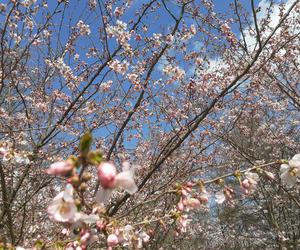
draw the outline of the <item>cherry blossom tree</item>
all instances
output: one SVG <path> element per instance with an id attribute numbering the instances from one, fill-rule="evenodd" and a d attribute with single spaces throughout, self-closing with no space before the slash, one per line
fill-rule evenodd
<path id="1" fill-rule="evenodd" d="M 225 1 L 201 0 L 119 0 L 59 1 L 25 0 L 8 0 L 0 3 L 0 195 L 0 249 L 179 249 L 190 249 L 299 248 L 299 187 L 298 178 L 300 174 L 299 122 L 300 6 L 299 0 Z"/>

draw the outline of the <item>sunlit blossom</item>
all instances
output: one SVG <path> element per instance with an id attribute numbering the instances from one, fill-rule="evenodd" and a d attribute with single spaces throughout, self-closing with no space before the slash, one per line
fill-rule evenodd
<path id="1" fill-rule="evenodd" d="M 110 247 L 116 246 L 117 245 L 119 241 L 117 235 L 115 234 L 110 234 L 109 236 L 108 234 L 107 241 L 107 245 Z"/>
<path id="2" fill-rule="evenodd" d="M 47 175 L 48 174 L 59 176 L 65 176 L 69 174 L 73 169 L 74 167 L 72 163 L 68 161 L 59 161 L 61 162 L 56 162 L 50 165 L 50 166 L 46 171 Z"/>
<path id="3" fill-rule="evenodd" d="M 98 170 L 98 177 L 102 190 L 99 190 L 97 194 L 97 201 L 101 203 L 105 203 L 109 197 L 113 189 L 118 188 L 118 187 L 123 189 L 129 193 L 130 194 L 132 194 L 136 192 L 138 188 L 134 180 L 134 168 L 130 167 L 127 163 L 123 163 L 123 171 L 119 173 L 118 174 L 116 168 L 113 163 L 105 162 L 99 165 Z"/>
<path id="4" fill-rule="evenodd" d="M 292 186 L 296 184 L 297 180 L 297 179 L 300 175 L 300 154 L 296 154 L 288 163 L 289 164 L 282 164 L 280 167 L 280 176 L 283 183 L 284 184 L 288 186 Z"/>
<path id="5" fill-rule="evenodd" d="M 74 189 L 73 188 L 71 184 L 68 184 L 65 189 L 65 190 L 59 193 L 51 202 L 47 210 L 50 217 L 52 219 L 59 222 L 70 222 L 74 221 L 74 220 L 77 210 L 73 196 Z"/>

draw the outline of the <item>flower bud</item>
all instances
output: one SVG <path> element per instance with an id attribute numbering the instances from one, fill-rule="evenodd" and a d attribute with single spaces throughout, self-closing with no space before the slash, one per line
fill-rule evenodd
<path id="1" fill-rule="evenodd" d="M 184 209 L 184 204 L 181 202 L 180 201 L 177 205 L 177 209 L 180 211 L 183 211 Z"/>
<path id="2" fill-rule="evenodd" d="M 194 209 L 199 208 L 201 204 L 199 200 L 195 198 L 189 198 L 187 201 L 187 206 L 192 209 Z"/>
<path id="3" fill-rule="evenodd" d="M 101 186 L 105 189 L 113 189 L 115 186 L 115 180 L 117 173 L 116 169 L 114 165 L 108 162 L 103 162 L 105 163 L 101 163 L 98 168 L 98 178 Z"/>
<path id="4" fill-rule="evenodd" d="M 226 198 L 226 200 L 234 199 L 233 198 L 233 193 L 234 193 L 232 189 L 231 188 L 227 188 L 224 190 L 224 194 Z"/>
<path id="5" fill-rule="evenodd" d="M 103 156 L 102 152 L 98 151 L 90 151 L 87 156 L 88 161 L 91 165 L 95 165 L 96 166 L 100 164 L 101 164 L 101 163 L 103 160 Z"/>
<path id="6" fill-rule="evenodd" d="M 47 174 L 49 174 L 57 176 L 66 176 L 70 174 L 72 172 L 74 165 L 72 164 L 68 161 L 63 161 L 59 162 L 56 162 L 52 164 L 51 165 L 46 171 Z"/>
<path id="7" fill-rule="evenodd" d="M 82 182 L 79 187 L 79 191 L 84 192 L 86 191 L 88 187 L 86 183 L 84 182 Z"/>
<path id="8" fill-rule="evenodd" d="M 70 179 L 70 183 L 75 187 L 78 187 L 80 183 L 79 177 L 76 175 L 74 176 Z"/>
<path id="9" fill-rule="evenodd" d="M 84 174 L 83 172 L 82 179 L 82 180 L 86 182 L 90 180 L 92 177 L 91 173 L 87 172 L 85 172 Z"/>
<path id="10" fill-rule="evenodd" d="M 107 245 L 110 247 L 116 246 L 118 243 L 118 237 L 114 234 L 110 234 L 107 239 Z"/>
<path id="11" fill-rule="evenodd" d="M 273 173 L 272 172 L 264 171 L 264 172 L 269 180 L 275 180 L 275 177 Z"/>
<path id="12" fill-rule="evenodd" d="M 250 187 L 250 183 L 248 179 L 244 179 L 241 183 L 242 187 L 246 189 L 248 189 Z"/>
<path id="13" fill-rule="evenodd" d="M 206 192 L 202 192 L 200 195 L 199 199 L 201 203 L 206 204 L 208 202 L 209 198 L 207 193 Z"/>
<path id="14" fill-rule="evenodd" d="M 96 225 L 101 231 L 105 231 L 106 230 L 107 222 L 106 222 L 102 219 L 101 219 L 97 221 L 96 224 Z"/>
<path id="15" fill-rule="evenodd" d="M 79 161 L 78 157 L 74 156 L 75 155 L 70 155 L 67 160 L 67 162 L 69 162 L 75 166 L 75 167 L 79 167 L 80 164 Z"/>
<path id="16" fill-rule="evenodd" d="M 74 202 L 77 207 L 80 207 L 81 206 L 81 202 L 80 199 L 75 199 Z"/>

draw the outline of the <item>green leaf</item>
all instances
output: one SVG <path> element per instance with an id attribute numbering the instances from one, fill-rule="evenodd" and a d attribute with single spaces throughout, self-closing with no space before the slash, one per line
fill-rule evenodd
<path id="1" fill-rule="evenodd" d="M 89 151 L 87 158 L 89 163 L 92 165 L 98 166 L 103 160 L 103 154 L 99 151 L 91 151 L 90 153 Z"/>
<path id="2" fill-rule="evenodd" d="M 87 132 L 81 137 L 80 141 L 79 148 L 81 155 L 86 156 L 88 153 L 92 144 L 92 136 L 90 132 L 89 131 Z"/>

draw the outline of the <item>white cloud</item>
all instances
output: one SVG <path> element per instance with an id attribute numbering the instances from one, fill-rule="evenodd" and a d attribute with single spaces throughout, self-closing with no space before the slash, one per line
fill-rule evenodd
<path id="1" fill-rule="evenodd" d="M 165 56 L 163 55 L 159 60 L 157 64 L 157 67 L 158 71 L 163 72 L 164 67 L 169 64 Z"/>
<path id="2" fill-rule="evenodd" d="M 256 35 L 255 30 L 254 23 L 252 23 L 251 28 L 246 28 L 243 32 L 245 36 L 245 40 L 247 45 L 247 47 L 250 52 L 253 51 L 257 42 L 256 39 Z M 267 17 L 269 11 L 270 5 L 270 0 L 261 0 L 258 5 L 258 7 L 260 10 L 257 14 L 257 20 L 259 28 L 260 30 L 261 28 L 260 24 L 263 19 Z M 279 24 L 280 20 L 280 5 L 276 3 L 274 3 L 271 7 L 270 17 L 270 21 L 269 25 L 271 29 L 273 29 Z M 296 0 L 287 0 L 285 3 L 285 11 L 287 11 L 295 1 Z M 269 30 L 265 31 L 262 37 L 266 37 L 273 31 L 269 29 Z M 240 34 L 240 39 L 242 39 L 242 34 Z M 300 31 L 298 30 L 299 31 L 295 31 L 295 33 Z"/>
<path id="3" fill-rule="evenodd" d="M 204 46 L 204 44 L 202 42 L 198 41 L 194 41 L 193 44 L 193 51 L 200 52 L 198 51 L 202 51 L 201 50 Z"/>

